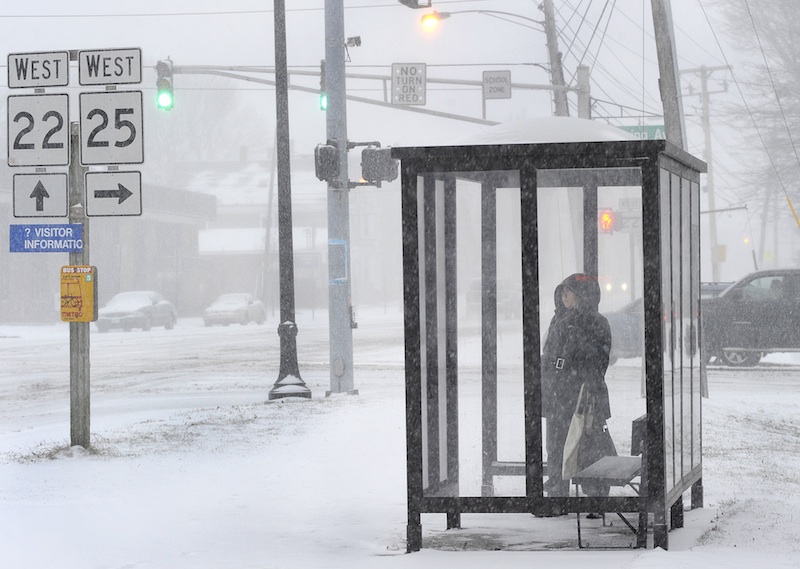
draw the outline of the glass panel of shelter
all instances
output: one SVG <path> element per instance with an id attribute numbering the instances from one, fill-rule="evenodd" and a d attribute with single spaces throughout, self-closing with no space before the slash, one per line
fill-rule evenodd
<path id="1" fill-rule="evenodd" d="M 428 496 L 525 496 L 525 438 L 531 436 L 525 422 L 523 378 L 521 224 L 532 222 L 521 209 L 518 171 L 422 174 L 418 178 L 418 227 L 420 267 L 436 267 L 420 271 L 423 449 L 423 495 Z M 625 357 L 616 358 L 606 373 L 612 412 L 608 425 L 619 454 L 630 454 L 632 421 L 645 413 L 643 350 L 644 342 L 641 183 L 641 173 L 635 168 L 586 171 L 587 185 L 575 185 L 576 172 L 537 170 L 539 305 L 538 329 L 542 343 L 554 311 L 554 289 L 567 275 L 577 272 L 596 272 L 602 289 L 600 312 L 619 316 L 612 341 L 627 342 Z M 616 217 L 616 230 L 598 236 L 598 212 L 609 209 Z M 541 460 L 547 461 L 547 448 L 541 448 Z M 613 493 L 630 494 L 631 490 L 616 488 Z M 542 422 L 541 441 L 545 441 L 546 425 Z M 454 297 L 457 309 L 447 311 Z M 488 400 L 485 395 L 488 389 L 496 394 Z M 450 339 L 444 330 L 457 331 Z M 454 248 L 455 258 L 447 257 Z M 446 378 L 454 378 L 449 387 Z"/>
<path id="2" fill-rule="evenodd" d="M 664 381 L 663 401 L 664 421 L 665 484 L 668 493 L 690 478 L 695 470 L 700 467 L 701 453 L 700 398 L 707 390 L 701 367 L 699 343 L 697 332 L 699 320 L 699 254 L 692 255 L 692 243 L 700 239 L 699 216 L 699 184 L 663 168 L 660 175 L 662 270 L 662 325 Z"/>
<path id="3" fill-rule="evenodd" d="M 495 489 L 488 473 L 499 452 L 508 456 L 524 456 L 524 419 L 522 391 L 520 221 L 518 172 L 458 172 L 420 175 L 417 180 L 418 252 L 421 270 L 419 275 L 421 336 L 423 496 L 524 495 L 524 479 L 505 489 Z M 495 390 L 497 395 L 489 405 L 483 402 L 483 391 L 488 388 Z M 497 431 L 487 434 L 483 426 L 492 423 Z"/>
<path id="4" fill-rule="evenodd" d="M 542 346 L 557 304 L 562 300 L 554 294 L 557 286 L 568 276 L 574 273 L 596 274 L 601 290 L 599 312 L 607 316 L 612 327 L 612 348 L 611 361 L 605 375 L 611 411 L 607 424 L 618 455 L 631 454 L 632 422 L 645 413 L 643 353 L 644 349 L 642 223 L 642 202 L 641 171 L 636 168 L 612 169 L 562 172 L 539 170 L 538 203 L 540 329 Z M 611 488 L 611 495 L 630 495 L 633 490 L 629 487 Z M 612 216 L 610 228 L 602 218 L 604 214 Z M 547 439 L 547 420 L 543 419 L 544 443 Z M 542 453 L 547 462 L 547 447 Z M 574 182 L 584 179 L 582 187 Z"/>

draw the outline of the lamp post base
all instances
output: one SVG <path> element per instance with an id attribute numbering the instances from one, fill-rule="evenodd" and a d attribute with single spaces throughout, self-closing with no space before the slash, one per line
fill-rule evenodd
<path id="1" fill-rule="evenodd" d="M 298 397 L 311 399 L 311 391 L 306 385 L 300 376 L 297 360 L 296 338 L 298 331 L 296 324 L 290 321 L 285 321 L 278 326 L 278 333 L 280 337 L 281 351 L 279 376 L 269 393 L 268 399 L 272 400 L 290 397 Z"/>
<path id="2" fill-rule="evenodd" d="M 275 383 L 267 396 L 269 400 L 273 400 L 290 397 L 299 397 L 311 399 L 312 397 L 311 391 L 300 378 L 292 376 L 287 377 Z"/>

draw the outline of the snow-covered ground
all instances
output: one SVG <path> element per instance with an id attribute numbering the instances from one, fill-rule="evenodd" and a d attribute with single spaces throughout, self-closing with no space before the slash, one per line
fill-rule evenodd
<path id="1" fill-rule="evenodd" d="M 359 311 L 359 328 L 354 332 L 357 394 L 329 396 L 327 314 L 298 314 L 298 357 L 303 378 L 313 392 L 312 400 L 267 401 L 267 393 L 277 377 L 278 345 L 275 317 L 264 326 L 203 327 L 200 319 L 183 319 L 173 331 L 91 334 L 92 449 L 69 448 L 69 326 L 0 326 L 0 567 L 50 569 L 179 568 L 400 568 L 473 569 L 491 564 L 508 569 L 538 566 L 624 568 L 800 567 L 800 423 L 800 357 L 770 356 L 761 367 L 742 370 L 711 368 L 710 398 L 704 401 L 704 465 L 705 509 L 686 512 L 685 528 L 670 533 L 670 550 L 578 551 L 574 516 L 546 519 L 525 515 L 463 515 L 461 530 L 444 531 L 444 515 L 423 516 L 424 549 L 405 555 L 406 506 L 402 316 L 396 308 Z"/>

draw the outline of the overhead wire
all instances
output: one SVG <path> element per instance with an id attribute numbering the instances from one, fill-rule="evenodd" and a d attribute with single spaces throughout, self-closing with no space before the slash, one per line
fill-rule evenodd
<path id="1" fill-rule="evenodd" d="M 615 41 L 607 34 L 613 12 L 613 7 L 612 12 L 608 14 L 602 36 L 592 63 L 593 75 L 603 76 L 609 83 L 614 84 L 623 92 L 636 101 L 642 100 L 640 96 L 632 91 L 629 84 L 619 79 L 618 73 L 612 73 L 603 65 L 599 61 L 599 53 L 603 46 L 606 38 L 610 38 L 610 41 Z M 563 16 L 563 12 L 565 8 L 573 13 L 579 10 L 580 4 L 576 7 L 568 2 L 558 13 L 564 23 L 558 33 L 563 39 L 568 35 L 573 38 L 572 44 L 584 49 L 584 56 L 576 59 L 580 62 L 584 62 L 591 45 L 582 40 L 578 31 L 568 23 L 572 20 Z M 617 60 L 630 78 L 638 83 L 638 79 L 635 75 L 614 51 L 610 51 L 610 56 Z M 615 99 L 599 81 L 595 80 L 592 86 L 609 99 Z M 651 112 L 650 116 L 660 116 L 660 99 L 651 97 L 651 101 L 658 110 Z M 615 42 L 631 54 L 639 55 L 626 46 Z M 638 108 L 634 116 L 641 115 Z M 601 27 L 599 20 L 595 30 Z M 570 79 L 574 80 L 575 72 Z M 646 110 L 644 116 L 648 116 Z M 607 11 L 604 6 L 603 12 Z"/>
<path id="2" fill-rule="evenodd" d="M 606 10 L 609 4 L 609 0 L 606 0 L 601 13 L 598 19 L 598 25 L 594 26 L 590 37 L 586 44 L 584 51 L 578 59 L 578 65 L 582 64 L 588 52 L 594 38 L 597 32 L 599 25 L 602 20 Z M 602 46 L 602 39 L 605 35 L 607 31 L 610 19 L 605 22 L 606 23 L 600 43 L 598 47 L 598 53 Z"/>
<path id="3" fill-rule="evenodd" d="M 573 47 L 578 38 L 581 29 L 586 20 L 587 15 L 592 3 L 588 3 L 578 24 L 577 27 L 572 36 L 572 40 L 563 52 L 563 57 L 568 57 L 572 52 Z M 579 5 L 572 10 L 572 14 L 564 23 L 563 28 L 573 29 L 571 27 L 572 18 L 578 14 Z M 563 18 L 561 11 L 557 7 L 556 12 Z M 560 32 L 558 33 L 560 39 L 564 39 L 564 35 Z"/>

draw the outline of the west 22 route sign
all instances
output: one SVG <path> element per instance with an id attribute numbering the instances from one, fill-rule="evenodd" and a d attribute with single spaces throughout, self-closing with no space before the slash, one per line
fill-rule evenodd
<path id="1" fill-rule="evenodd" d="M 68 94 L 39 94 L 35 95 L 9 95 L 7 101 L 8 121 L 8 166 L 65 166 L 69 164 L 69 149 Z"/>

